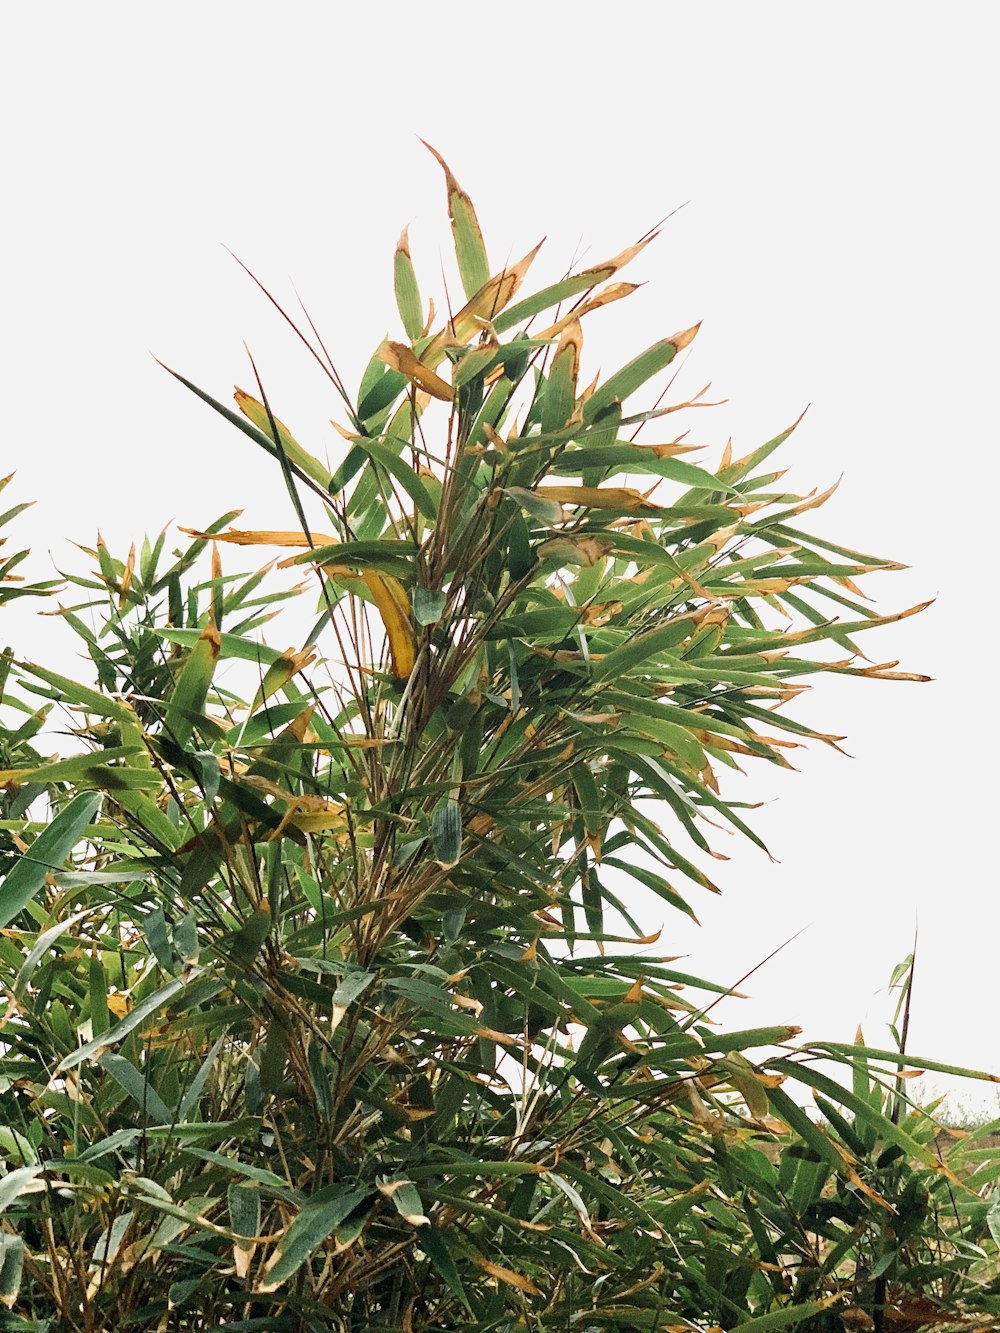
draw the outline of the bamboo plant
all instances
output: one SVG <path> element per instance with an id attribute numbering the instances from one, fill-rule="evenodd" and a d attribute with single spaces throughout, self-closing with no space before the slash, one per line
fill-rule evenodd
<path id="1" fill-rule="evenodd" d="M 868 1045 L 802 1044 L 792 1023 L 732 1032 L 715 1021 L 731 985 L 691 976 L 670 952 L 670 920 L 718 890 L 711 868 L 726 829 L 762 847 L 751 818 L 765 765 L 788 768 L 796 746 L 839 744 L 796 717 L 796 697 L 830 672 L 877 680 L 921 678 L 863 655 L 859 637 L 922 609 L 877 613 L 858 582 L 899 566 L 808 533 L 808 517 L 831 493 L 790 494 L 775 458 L 794 426 L 738 458 L 730 446 L 711 464 L 678 427 L 707 405 L 707 390 L 676 399 L 663 377 L 698 329 L 671 334 L 598 380 L 584 370 L 584 323 L 636 288 L 620 277 L 656 236 L 536 291 L 527 282 L 536 250 L 506 267 L 491 265 L 472 203 L 442 160 L 460 289 L 425 303 L 404 231 L 393 258 L 399 334 L 381 344 L 352 395 L 313 327 L 288 324 L 328 378 L 339 434 L 309 450 L 281 422 L 254 365 L 231 407 L 171 372 L 268 455 L 288 494 L 271 531 L 243 530 L 234 511 L 170 544 L 165 532 L 118 557 L 98 540 L 87 571 L 66 570 L 57 608 L 93 666 L 80 683 L 8 649 L 3 675 L 0 1100 L 0 1289 L 10 1329 L 131 1330 L 629 1330 L 909 1328 L 1000 1313 L 990 1195 L 1000 1164 L 990 1138 L 941 1140 L 931 1112 L 908 1096 L 910 1071 L 951 1066 Z M 298 646 L 273 647 L 283 612 L 308 612 Z"/>

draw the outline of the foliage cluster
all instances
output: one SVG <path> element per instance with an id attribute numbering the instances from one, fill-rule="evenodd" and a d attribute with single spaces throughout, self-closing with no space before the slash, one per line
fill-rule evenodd
<path id="1" fill-rule="evenodd" d="M 895 1049 L 798 1043 L 794 1026 L 721 1032 L 712 1012 L 728 987 L 686 974 L 645 925 L 656 909 L 693 913 L 720 824 L 758 842 L 733 789 L 741 764 L 785 765 L 798 744 L 838 744 L 794 718 L 795 696 L 824 672 L 887 679 L 903 673 L 862 657 L 855 638 L 912 612 L 876 615 L 856 582 L 893 564 L 809 535 L 798 521 L 827 497 L 790 495 L 770 459 L 791 432 L 710 468 L 664 426 L 706 400 L 633 402 L 695 336 L 694 328 L 662 340 L 601 381 L 582 376 L 583 320 L 635 289 L 617 275 L 653 238 L 525 296 L 532 254 L 492 275 L 473 205 L 444 167 L 463 301 L 436 323 L 420 295 L 405 232 L 395 254 L 395 287 L 405 341 L 385 341 L 351 396 L 312 327 L 300 334 L 343 405 L 345 443 L 333 468 L 301 446 L 274 413 L 260 381 L 230 408 L 194 390 L 275 459 L 298 524 L 293 531 L 245 532 L 229 513 L 170 552 L 164 533 L 119 559 L 99 539 L 87 573 L 69 572 L 59 611 L 91 660 L 93 680 L 84 684 L 8 651 L 3 659 L 0 1101 L 0 1288 L 10 1329 L 260 1330 L 645 1329 L 911 1328 L 1000 1312 L 989 1199 L 1000 1156 L 970 1138 L 936 1139 L 934 1119 L 908 1097 L 904 1026 Z M 267 647 L 266 622 L 290 603 L 311 607 L 301 648 Z M 267 549 L 263 567 L 232 569 L 233 546 Z"/>

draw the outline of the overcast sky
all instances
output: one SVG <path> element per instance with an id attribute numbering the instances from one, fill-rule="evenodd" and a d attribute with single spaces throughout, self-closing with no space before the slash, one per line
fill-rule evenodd
<path id="1" fill-rule="evenodd" d="M 726 897 L 700 903 L 701 932 L 669 920 L 662 942 L 713 979 L 733 980 L 796 930 L 806 930 L 748 986 L 754 997 L 722 1014 L 731 1025 L 792 1020 L 818 1036 L 850 1040 L 859 1021 L 873 1033 L 890 1008 L 883 985 L 921 926 L 911 1046 L 921 1053 L 998 1069 L 995 711 L 990 642 L 997 437 L 993 383 L 998 353 L 996 7 L 990 3 L 523 3 L 476 5 L 181 3 L 5 6 L 2 13 L 4 160 L 2 348 L 4 472 L 17 468 L 16 497 L 38 500 L 18 532 L 65 567 L 74 560 L 68 537 L 91 544 L 99 524 L 113 551 L 170 521 L 202 526 L 226 508 L 243 506 L 248 526 L 293 527 L 281 485 L 268 460 L 158 369 L 153 352 L 222 399 L 249 377 L 242 339 L 251 345 L 272 404 L 307 448 L 339 457 L 329 387 L 222 247 L 227 245 L 284 297 L 297 287 L 351 386 L 384 333 L 397 330 L 390 275 L 393 246 L 404 223 L 428 291 L 450 260 L 441 173 L 415 135 L 438 146 L 474 200 L 495 261 L 548 237 L 538 269 L 555 277 L 574 255 L 601 261 L 684 203 L 627 276 L 649 284 L 625 305 L 590 320 L 588 363 L 612 368 L 655 339 L 704 320 L 677 385 L 693 391 L 709 380 L 728 404 L 693 421 L 694 438 L 747 451 L 812 407 L 784 456 L 796 489 L 845 479 L 814 529 L 912 566 L 868 585 L 888 610 L 936 596 L 930 612 L 867 637 L 868 651 L 936 677 L 929 686 L 823 681 L 799 715 L 848 736 L 852 759 L 812 752 L 788 778 L 764 767 L 746 787 L 764 806 L 755 823 L 781 864 L 744 844 L 719 871 Z M 27 657 L 54 653 L 58 624 L 8 612 L 0 631 Z"/>

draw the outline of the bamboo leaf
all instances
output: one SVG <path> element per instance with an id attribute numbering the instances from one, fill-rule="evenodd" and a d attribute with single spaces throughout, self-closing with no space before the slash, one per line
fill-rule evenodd
<path id="1" fill-rule="evenodd" d="M 97 1057 L 106 1050 L 116 1045 L 154 1014 L 158 1012 L 191 981 L 201 974 L 200 969 L 195 969 L 186 977 L 173 979 L 135 1006 L 108 1031 L 84 1043 L 64 1058 L 57 1067 L 57 1073 L 63 1073 L 76 1067 L 85 1061 Z"/>
<path id="2" fill-rule="evenodd" d="M 768 1313 L 742 1322 L 734 1326 L 733 1333 L 773 1333 L 773 1330 L 786 1328 L 816 1316 L 844 1299 L 844 1294 L 839 1292 L 818 1300 L 780 1307 Z"/>
<path id="3" fill-rule="evenodd" d="M 77 795 L 62 809 L 19 858 L 0 885 L 0 928 L 14 920 L 43 887 L 47 873 L 62 869 L 67 857 L 96 817 L 101 805 L 101 797 L 95 793 L 88 792 Z"/>
<path id="4" fill-rule="evenodd" d="M 460 273 L 466 296 L 471 298 L 484 287 L 490 276 L 485 246 L 476 214 L 469 196 L 462 190 L 448 166 L 436 149 L 422 140 L 439 163 L 445 173 L 449 212 Z"/>
<path id="5" fill-rule="evenodd" d="M 49 951 L 59 938 L 91 913 L 92 908 L 86 908 L 63 921 L 59 922 L 40 933 L 27 955 L 18 973 L 13 986 L 13 996 L 18 997 L 22 996 L 34 970 L 38 963 Z"/>
<path id="6" fill-rule="evenodd" d="M 273 1292 L 286 1283 L 347 1217 L 372 1195 L 366 1187 L 354 1187 L 344 1183 L 337 1183 L 317 1191 L 307 1202 L 282 1236 L 265 1267 L 264 1280 L 257 1289 L 262 1292 Z"/>
<path id="7" fill-rule="evenodd" d="M 623 251 L 611 260 L 599 264 L 541 290 L 510 308 L 494 321 L 494 326 L 498 332 L 502 332 L 571 297 L 590 290 L 610 278 L 640 253 L 659 234 L 654 232 Z"/>
<path id="8" fill-rule="evenodd" d="M 38 1177 L 45 1168 L 43 1164 L 12 1169 L 0 1178 L 0 1213 L 4 1212 L 13 1203 L 25 1193 L 33 1193 L 46 1187 L 38 1181 Z"/>
<path id="9" fill-rule="evenodd" d="M 438 1271 L 451 1291 L 471 1315 L 472 1310 L 444 1232 L 436 1227 L 430 1227 L 420 1235 L 420 1244 L 434 1268 Z"/>
<path id="10" fill-rule="evenodd" d="M 214 673 L 221 651 L 221 637 L 214 623 L 210 622 L 202 632 L 192 648 L 179 675 L 167 705 L 166 724 L 173 742 L 183 748 L 191 737 L 195 721 L 203 712 Z"/>
<path id="11" fill-rule="evenodd" d="M 696 335 L 700 325 L 696 325 L 655 344 L 642 353 L 613 375 L 594 393 L 584 406 L 584 422 L 593 422 L 600 412 L 615 402 L 622 402 L 656 374 L 670 364 L 678 352 L 690 344 Z"/>
<path id="12" fill-rule="evenodd" d="M 454 388 L 438 376 L 428 365 L 421 361 L 407 345 L 387 340 L 379 347 L 377 354 L 390 369 L 399 372 L 417 388 L 439 400 L 450 402 L 454 396 Z"/>
<path id="13" fill-rule="evenodd" d="M 436 518 L 437 506 L 424 482 L 414 469 L 389 448 L 377 441 L 363 437 L 355 437 L 355 444 L 388 473 L 412 499 L 418 511 L 426 518 L 432 521 Z"/>
<path id="14" fill-rule="evenodd" d="M 278 435 L 278 443 L 293 466 L 325 489 L 329 489 L 331 478 L 329 470 L 317 459 L 298 444 L 283 423 L 275 417 L 274 422 Z M 240 411 L 263 435 L 273 439 L 271 420 L 264 404 L 237 386 L 234 393 L 234 399 Z"/>
<path id="15" fill-rule="evenodd" d="M 524 1294 L 541 1296 L 541 1291 L 531 1279 L 505 1266 L 496 1263 L 477 1253 L 473 1258 L 473 1262 L 490 1277 Z"/>
<path id="16" fill-rule="evenodd" d="M 397 306 L 407 336 L 412 342 L 419 338 L 423 325 L 423 310 L 417 281 L 410 254 L 407 228 L 404 228 L 398 241 L 394 257 L 394 281 Z"/>
<path id="17" fill-rule="evenodd" d="M 444 591 L 428 589 L 418 584 L 413 591 L 412 605 L 414 620 L 421 626 L 433 625 L 439 621 L 446 606 L 447 596 Z"/>
<path id="18" fill-rule="evenodd" d="M 99 1064 L 129 1095 L 142 1111 L 144 1119 L 156 1124 L 169 1124 L 174 1118 L 173 1113 L 149 1082 L 148 1075 L 144 1075 L 127 1060 L 118 1055 L 108 1052 L 101 1057 Z"/>
<path id="19" fill-rule="evenodd" d="M 458 802 L 451 798 L 441 803 L 435 810 L 432 817 L 432 840 L 435 858 L 443 867 L 448 868 L 457 864 L 461 853 L 462 835 L 461 809 Z"/>
<path id="20" fill-rule="evenodd" d="M 24 1241 L 22 1237 L 5 1233 L 0 1236 L 0 1300 L 9 1310 L 16 1302 L 22 1281 L 24 1254 Z"/>

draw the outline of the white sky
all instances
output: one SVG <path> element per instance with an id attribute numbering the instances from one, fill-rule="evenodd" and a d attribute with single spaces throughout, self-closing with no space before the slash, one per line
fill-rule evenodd
<path id="1" fill-rule="evenodd" d="M 3 7 L 0 100 L 5 130 L 2 354 L 5 470 L 18 469 L 15 498 L 39 501 L 16 531 L 64 565 L 74 560 L 67 536 L 91 544 L 98 524 L 113 550 L 173 519 L 195 526 L 242 504 L 248 526 L 293 526 L 279 479 L 267 459 L 159 370 L 151 351 L 221 398 L 250 380 L 241 340 L 249 341 L 272 403 L 306 447 L 340 456 L 326 419 L 338 413 L 325 382 L 222 248 L 225 242 L 284 297 L 295 282 L 349 385 L 395 319 L 391 251 L 405 222 L 426 292 L 451 261 L 440 172 L 414 135 L 436 144 L 474 200 L 495 261 L 548 236 L 539 274 L 556 276 L 576 251 L 600 261 L 687 201 L 627 276 L 650 283 L 640 295 L 590 321 L 588 364 L 612 369 L 653 340 L 704 319 L 677 386 L 693 391 L 709 380 L 729 405 L 692 419 L 693 437 L 749 450 L 813 406 L 783 458 L 798 489 L 846 478 L 814 526 L 837 540 L 908 562 L 910 571 L 869 582 L 887 610 L 937 596 L 930 613 L 866 637 L 868 651 L 936 677 L 932 686 L 824 681 L 800 713 L 827 730 L 848 732 L 852 760 L 811 752 L 788 781 L 769 767 L 753 774 L 757 826 L 781 864 L 743 845 L 720 871 L 725 898 L 700 902 L 701 933 L 668 920 L 662 943 L 708 977 L 732 981 L 793 932 L 809 928 L 752 981 L 753 999 L 722 1012 L 729 1025 L 793 1020 L 815 1035 L 849 1041 L 859 1020 L 873 1033 L 889 1009 L 882 987 L 921 924 L 911 1048 L 928 1055 L 1000 1070 L 997 1019 L 996 782 L 989 631 L 992 548 L 988 497 L 997 483 L 997 430 L 989 379 L 997 359 L 996 8 L 988 3 L 634 3 L 508 3 L 498 6 L 182 3 L 166 7 L 117 3 Z M 2 630 L 26 657 L 56 652 L 57 623 L 9 613 Z"/>

